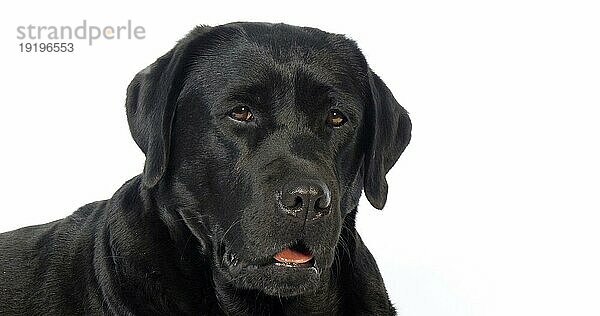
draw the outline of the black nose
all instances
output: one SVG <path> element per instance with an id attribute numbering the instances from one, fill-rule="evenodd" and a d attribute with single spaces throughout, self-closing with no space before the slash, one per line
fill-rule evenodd
<path id="1" fill-rule="evenodd" d="M 282 191 L 281 200 L 284 212 L 289 215 L 298 216 L 298 213 L 303 210 L 307 212 L 307 219 L 317 219 L 329 213 L 330 212 L 331 194 L 326 184 L 319 180 L 303 179 L 305 180 L 294 180 L 288 183 L 284 186 Z"/>

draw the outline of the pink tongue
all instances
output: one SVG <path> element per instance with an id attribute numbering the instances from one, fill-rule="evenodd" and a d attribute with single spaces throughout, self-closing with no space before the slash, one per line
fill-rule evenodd
<path id="1" fill-rule="evenodd" d="M 285 263 L 291 263 L 300 264 L 305 263 L 309 261 L 313 258 L 312 255 L 303 253 L 293 250 L 289 248 L 286 248 L 281 251 L 276 254 L 275 253 L 274 259 L 280 262 Z"/>

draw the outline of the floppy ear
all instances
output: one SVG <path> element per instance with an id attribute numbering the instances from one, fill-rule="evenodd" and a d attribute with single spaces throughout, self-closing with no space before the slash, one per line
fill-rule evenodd
<path id="1" fill-rule="evenodd" d="M 146 188 L 153 188 L 164 175 L 168 161 L 172 125 L 175 114 L 177 99 L 182 88 L 185 75 L 184 70 L 186 64 L 184 60 L 200 41 L 201 36 L 207 33 L 212 27 L 201 25 L 193 30 L 172 49 L 136 75 L 128 87 L 126 101 L 126 111 L 130 130 L 134 140 L 146 156 L 143 174 L 143 183 Z"/>
<path id="2" fill-rule="evenodd" d="M 368 144 L 364 162 L 364 191 L 369 202 L 377 209 L 382 209 L 386 203 L 388 187 L 385 176 L 393 166 L 408 144 L 411 138 L 411 122 L 407 112 L 395 99 L 392 93 L 385 84 L 370 68 L 368 74 L 370 91 L 372 98 L 372 107 L 368 116 L 368 129 L 371 133 L 370 145 Z"/>
<path id="3" fill-rule="evenodd" d="M 181 88 L 181 62 L 182 56 L 177 46 L 136 75 L 128 87 L 127 91 L 126 106 L 127 117 L 131 133 L 136 143 L 144 153 L 146 157 L 143 175 L 143 182 L 145 187 L 150 188 L 156 185 L 164 173 L 168 159 L 170 140 L 171 126 L 174 116 L 177 96 Z"/>

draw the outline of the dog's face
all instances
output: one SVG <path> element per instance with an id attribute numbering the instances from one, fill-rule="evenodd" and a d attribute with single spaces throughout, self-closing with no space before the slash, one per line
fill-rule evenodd
<path id="1" fill-rule="evenodd" d="M 158 190 L 167 196 L 163 212 L 178 212 L 212 260 L 213 272 L 236 288 L 259 290 L 271 295 L 291 296 L 315 289 L 324 274 L 333 264 L 344 217 L 355 209 L 363 188 L 374 207 L 382 208 L 387 194 L 385 176 L 410 140 L 410 121 L 405 111 L 395 100 L 385 85 L 370 69 L 355 44 L 342 36 L 311 29 L 284 25 L 237 23 L 218 27 L 200 27 L 193 31 L 172 50 L 136 76 L 128 90 L 127 109 L 132 135 L 147 157 L 143 176 L 146 189 Z"/>

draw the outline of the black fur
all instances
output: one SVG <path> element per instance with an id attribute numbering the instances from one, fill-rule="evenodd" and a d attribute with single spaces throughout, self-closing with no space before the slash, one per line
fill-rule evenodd
<path id="1" fill-rule="evenodd" d="M 379 77 L 372 72 L 355 43 L 342 36 L 314 29 L 267 23 L 234 23 L 216 27 L 198 26 L 166 54 L 135 76 L 127 91 L 126 111 L 133 139 L 147 156 L 143 173 L 124 184 L 109 200 L 90 203 L 62 220 L 0 234 L 0 315 L 234 315 L 395 315 L 374 259 L 355 229 L 356 208 L 362 191 L 376 208 L 383 209 L 388 191 L 385 176 L 410 141 L 411 124 L 408 115 Z M 285 213 L 279 199 L 285 184 L 298 179 L 318 179 L 330 192 L 331 200 L 326 214 L 317 219 Z M 284 248 L 300 244 L 314 255 L 312 269 L 274 266 L 272 256 Z M 231 110 L 241 104 L 251 109 L 254 120 L 241 123 L 229 117 Z M 326 124 L 326 118 L 332 107 L 346 114 L 347 124 L 336 128 Z"/>

